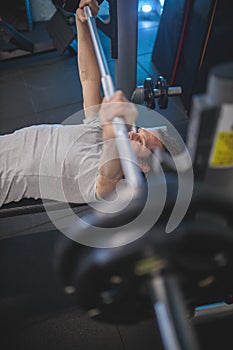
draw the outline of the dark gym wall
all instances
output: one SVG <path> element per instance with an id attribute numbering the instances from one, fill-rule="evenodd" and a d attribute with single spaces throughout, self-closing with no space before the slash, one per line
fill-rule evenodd
<path id="1" fill-rule="evenodd" d="M 28 19 L 27 10 L 27 6 L 29 6 L 29 1 L 25 0 L 2 0 L 0 3 L 0 14 L 1 18 L 11 25 L 17 30 L 22 31 L 27 31 L 30 29 L 30 25 Z"/>
<path id="2" fill-rule="evenodd" d="M 184 19 L 185 14 L 186 0 L 178 0 L 174 3 L 174 1 L 166 0 L 164 6 L 163 13 L 161 17 L 160 24 L 157 35 L 152 55 L 152 59 L 162 75 L 164 75 L 169 82 L 171 79 L 172 73 L 175 62 L 177 52 Z"/>
<path id="3" fill-rule="evenodd" d="M 172 84 L 177 84 L 183 86 L 183 101 L 186 108 L 190 109 L 192 94 L 205 92 L 208 73 L 211 67 L 220 63 L 229 61 L 233 61 L 233 43 L 231 39 L 233 35 L 232 12 L 233 4 L 231 0 L 179 0 L 175 2 L 171 0 L 166 0 L 155 45 L 153 50 L 152 59 L 158 69 L 167 79 Z"/>

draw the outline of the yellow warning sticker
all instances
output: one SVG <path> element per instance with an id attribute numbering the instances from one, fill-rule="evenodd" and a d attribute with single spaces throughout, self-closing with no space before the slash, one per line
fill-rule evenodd
<path id="1" fill-rule="evenodd" d="M 233 131 L 229 130 L 231 131 L 220 131 L 216 136 L 215 144 L 212 153 L 210 164 L 213 167 L 229 167 L 233 166 Z"/>

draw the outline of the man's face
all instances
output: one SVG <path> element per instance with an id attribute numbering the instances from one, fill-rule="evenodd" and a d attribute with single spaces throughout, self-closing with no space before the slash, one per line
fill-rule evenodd
<path id="1" fill-rule="evenodd" d="M 138 158 L 147 158 L 150 154 L 155 148 L 156 147 L 162 147 L 162 145 L 158 138 L 156 136 L 156 131 L 149 131 L 145 129 L 141 128 L 136 132 L 129 132 L 128 134 L 131 141 L 132 148 L 133 148 L 135 153 Z"/>

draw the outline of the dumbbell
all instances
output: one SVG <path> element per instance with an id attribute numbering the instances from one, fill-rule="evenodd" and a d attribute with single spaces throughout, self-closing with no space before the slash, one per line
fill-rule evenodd
<path id="1" fill-rule="evenodd" d="M 134 91 L 131 98 L 131 101 L 137 104 L 143 104 L 145 103 L 148 108 L 153 109 L 155 108 L 155 99 L 158 98 L 158 104 L 160 109 L 166 109 L 168 105 L 168 97 L 173 96 L 177 96 L 182 94 L 182 90 L 181 86 L 168 86 L 167 80 L 163 76 L 159 76 L 155 84 L 150 77 L 145 79 L 143 86 L 138 86 Z"/>

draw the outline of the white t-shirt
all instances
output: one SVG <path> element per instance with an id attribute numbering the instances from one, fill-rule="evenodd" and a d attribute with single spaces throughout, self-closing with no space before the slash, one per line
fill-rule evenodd
<path id="1" fill-rule="evenodd" d="M 38 198 L 70 202 L 71 203 L 87 203 L 96 200 L 95 191 L 95 185 L 98 174 L 99 161 L 102 151 L 102 129 L 99 120 L 96 115 L 85 120 L 83 124 L 77 125 L 41 125 L 28 127 L 18 130 L 11 134 L 0 136 L 0 206 L 13 201 L 18 201 L 24 198 Z"/>

